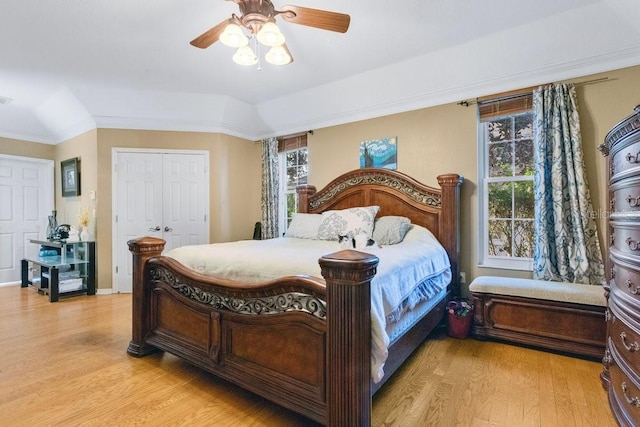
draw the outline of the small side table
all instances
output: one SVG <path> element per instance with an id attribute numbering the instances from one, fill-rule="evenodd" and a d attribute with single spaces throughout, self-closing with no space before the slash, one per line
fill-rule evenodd
<path id="1" fill-rule="evenodd" d="M 68 296 L 80 294 L 95 295 L 96 291 L 95 284 L 95 241 L 81 241 L 73 242 L 41 240 L 31 239 L 31 243 L 50 248 L 59 249 L 59 255 L 40 256 L 31 258 L 26 258 L 21 261 L 21 287 L 35 286 L 39 292 L 48 293 L 50 302 L 56 302 L 61 295 Z M 60 270 L 63 266 L 77 273 L 76 277 L 82 279 L 82 285 L 81 289 L 60 292 Z M 29 280 L 29 266 L 39 268 L 39 286 L 37 280 Z"/>

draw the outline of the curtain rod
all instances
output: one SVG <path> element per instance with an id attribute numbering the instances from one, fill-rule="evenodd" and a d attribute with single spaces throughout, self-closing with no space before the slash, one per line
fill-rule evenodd
<path id="1" fill-rule="evenodd" d="M 605 76 L 605 77 L 579 82 L 574 83 L 574 85 L 579 86 L 589 85 L 593 84 L 604 83 L 602 82 L 617 80 L 617 78 L 609 79 L 609 78 Z"/>
<path id="2" fill-rule="evenodd" d="M 604 77 L 572 83 L 576 86 L 583 86 L 602 83 L 609 81 L 617 80 L 617 78 L 610 79 L 610 78 L 606 76 Z M 478 103 L 478 97 L 474 100 L 464 100 L 457 102 L 457 105 L 468 107 L 474 105 Z M 501 99 L 499 94 L 495 94 L 498 95 L 495 99 Z M 514 95 L 503 97 L 506 99 Z M 543 84 L 538 86 L 544 86 Z"/>

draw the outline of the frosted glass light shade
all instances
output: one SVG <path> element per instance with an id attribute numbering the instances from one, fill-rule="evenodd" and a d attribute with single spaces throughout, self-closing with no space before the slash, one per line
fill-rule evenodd
<path id="1" fill-rule="evenodd" d="M 246 46 L 243 46 L 238 48 L 238 49 L 232 58 L 234 62 L 240 65 L 253 65 L 257 63 L 258 59 L 250 47 Z"/>
<path id="2" fill-rule="evenodd" d="M 274 65 L 285 65 L 290 63 L 292 59 L 288 52 L 284 47 L 280 45 L 281 46 L 275 46 L 270 49 L 265 56 L 265 60 L 270 63 Z"/>
<path id="3" fill-rule="evenodd" d="M 220 36 L 219 39 L 222 43 L 230 47 L 237 48 L 248 45 L 248 39 L 239 26 L 231 22 L 224 30 Z"/>
<path id="4" fill-rule="evenodd" d="M 284 37 L 275 23 L 271 22 L 266 22 L 262 27 L 257 34 L 257 38 L 259 42 L 266 46 L 277 46 L 282 45 L 285 41 Z"/>

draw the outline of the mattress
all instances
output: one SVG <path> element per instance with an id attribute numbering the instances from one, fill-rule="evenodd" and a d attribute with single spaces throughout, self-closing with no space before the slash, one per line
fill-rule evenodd
<path id="1" fill-rule="evenodd" d="M 408 324 L 405 320 L 397 322 L 412 312 L 419 303 L 441 294 L 451 280 L 451 271 L 447 253 L 430 231 L 414 224 L 400 244 L 367 248 L 360 251 L 376 255 L 379 259 L 377 273 L 371 281 L 372 351 L 372 378 L 376 383 L 382 379 L 389 346 L 391 341 L 387 328 L 388 324 L 392 330 L 399 330 Z M 196 271 L 214 277 L 248 283 L 255 283 L 293 275 L 306 275 L 322 277 L 318 260 L 322 256 L 341 250 L 338 242 L 284 237 L 266 240 L 251 240 L 204 245 L 185 246 L 171 250 L 165 255 Z"/>

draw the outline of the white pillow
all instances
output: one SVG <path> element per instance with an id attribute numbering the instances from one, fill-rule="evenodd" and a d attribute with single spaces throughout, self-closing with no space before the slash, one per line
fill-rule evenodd
<path id="1" fill-rule="evenodd" d="M 338 240 L 338 235 L 349 235 L 353 236 L 364 233 L 368 236 L 372 236 L 375 217 L 379 209 L 379 206 L 370 206 L 366 207 L 360 207 L 338 210 L 326 211 L 322 213 L 322 221 L 319 227 L 318 234 L 318 239 L 325 240 Z"/>
<path id="2" fill-rule="evenodd" d="M 373 240 L 375 240 L 378 245 L 393 245 L 401 242 L 411 227 L 411 222 L 409 218 L 398 216 L 385 216 L 375 220 L 373 234 Z"/>
<path id="3" fill-rule="evenodd" d="M 322 220 L 322 214 L 293 213 L 291 222 L 288 227 L 284 237 L 290 237 L 306 239 L 317 239 L 319 227 Z"/>

